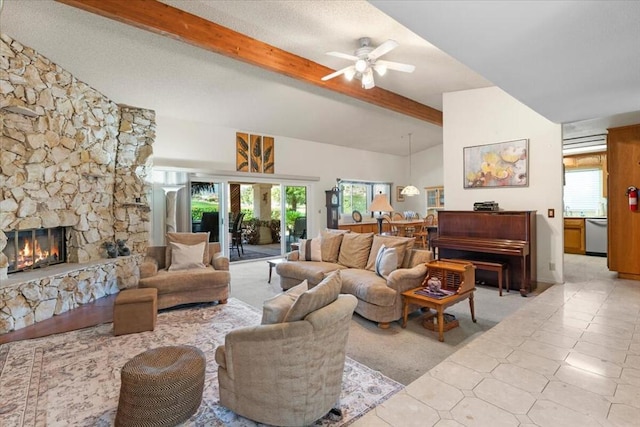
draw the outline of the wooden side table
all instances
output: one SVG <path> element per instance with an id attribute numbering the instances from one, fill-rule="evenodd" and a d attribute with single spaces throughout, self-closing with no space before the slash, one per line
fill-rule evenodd
<path id="1" fill-rule="evenodd" d="M 439 337 L 439 341 L 444 342 L 444 310 L 448 307 L 468 299 L 469 303 L 472 321 L 476 323 L 474 304 L 475 278 L 475 268 L 473 264 L 469 263 L 437 261 L 432 261 L 427 263 L 428 273 L 421 287 L 415 288 L 402 293 L 403 299 L 403 318 L 402 327 L 405 328 L 407 323 L 409 304 L 414 304 L 422 307 L 426 307 L 436 310 Z M 442 285 L 442 289 L 453 292 L 450 296 L 442 298 L 437 298 L 415 293 L 425 289 L 429 278 L 434 277 L 439 279 Z"/>

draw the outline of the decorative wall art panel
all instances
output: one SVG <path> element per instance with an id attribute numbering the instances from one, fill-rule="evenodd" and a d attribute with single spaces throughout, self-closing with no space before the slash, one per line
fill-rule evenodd
<path id="1" fill-rule="evenodd" d="M 262 164 L 263 168 L 263 173 L 270 174 L 274 174 L 274 158 L 275 154 L 274 149 L 274 138 L 265 136 L 263 139 L 263 144 L 262 148 L 263 158 Z"/>
<path id="2" fill-rule="evenodd" d="M 464 188 L 511 187 L 517 187 L 528 186 L 528 139 L 510 141 L 469 147 L 464 147 Z"/>
<path id="3" fill-rule="evenodd" d="M 247 172 L 249 171 L 249 135 L 246 133 L 236 132 L 236 171 Z"/>
<path id="4" fill-rule="evenodd" d="M 250 172 L 258 173 L 262 173 L 262 136 L 258 135 L 250 135 Z"/>

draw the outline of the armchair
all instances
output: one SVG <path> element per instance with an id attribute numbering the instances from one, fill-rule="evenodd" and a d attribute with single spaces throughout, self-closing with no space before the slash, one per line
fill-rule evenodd
<path id="1" fill-rule="evenodd" d="M 182 304 L 217 301 L 222 304 L 226 303 L 229 295 L 230 280 L 229 259 L 223 256 L 219 243 L 208 243 L 208 233 L 167 233 L 167 243 L 178 242 L 188 247 L 205 242 L 204 253 L 193 260 L 193 267 L 174 269 L 170 269 L 173 260 L 170 246 L 156 246 L 148 247 L 145 259 L 140 267 L 140 273 L 139 288 L 156 288 L 158 292 L 158 310 Z"/>
<path id="2" fill-rule="evenodd" d="M 351 318 L 358 300 L 352 295 L 340 295 L 332 302 L 308 314 L 302 320 L 241 328 L 231 331 L 226 337 L 224 346 L 217 347 L 215 357 L 218 364 L 218 378 L 221 404 L 240 415 L 262 423 L 283 426 L 294 426 L 309 425 L 329 412 L 338 401 L 341 390 L 347 340 Z"/>

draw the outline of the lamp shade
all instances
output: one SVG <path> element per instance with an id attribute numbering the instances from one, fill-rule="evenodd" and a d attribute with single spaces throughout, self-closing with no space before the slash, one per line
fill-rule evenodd
<path id="1" fill-rule="evenodd" d="M 416 187 L 412 185 L 410 185 L 405 187 L 404 187 L 402 191 L 401 192 L 402 195 L 409 196 L 415 196 L 420 194 L 419 189 Z"/>
<path id="2" fill-rule="evenodd" d="M 387 197 L 385 194 L 380 193 L 375 195 L 372 202 L 369 207 L 370 212 L 391 212 L 395 209 L 391 206 Z"/>

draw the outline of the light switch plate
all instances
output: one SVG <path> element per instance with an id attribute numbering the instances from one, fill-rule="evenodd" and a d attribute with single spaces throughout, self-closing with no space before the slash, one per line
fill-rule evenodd
<path id="1" fill-rule="evenodd" d="M 553 209 L 548 209 L 548 218 L 554 218 L 555 216 L 555 210 Z"/>

